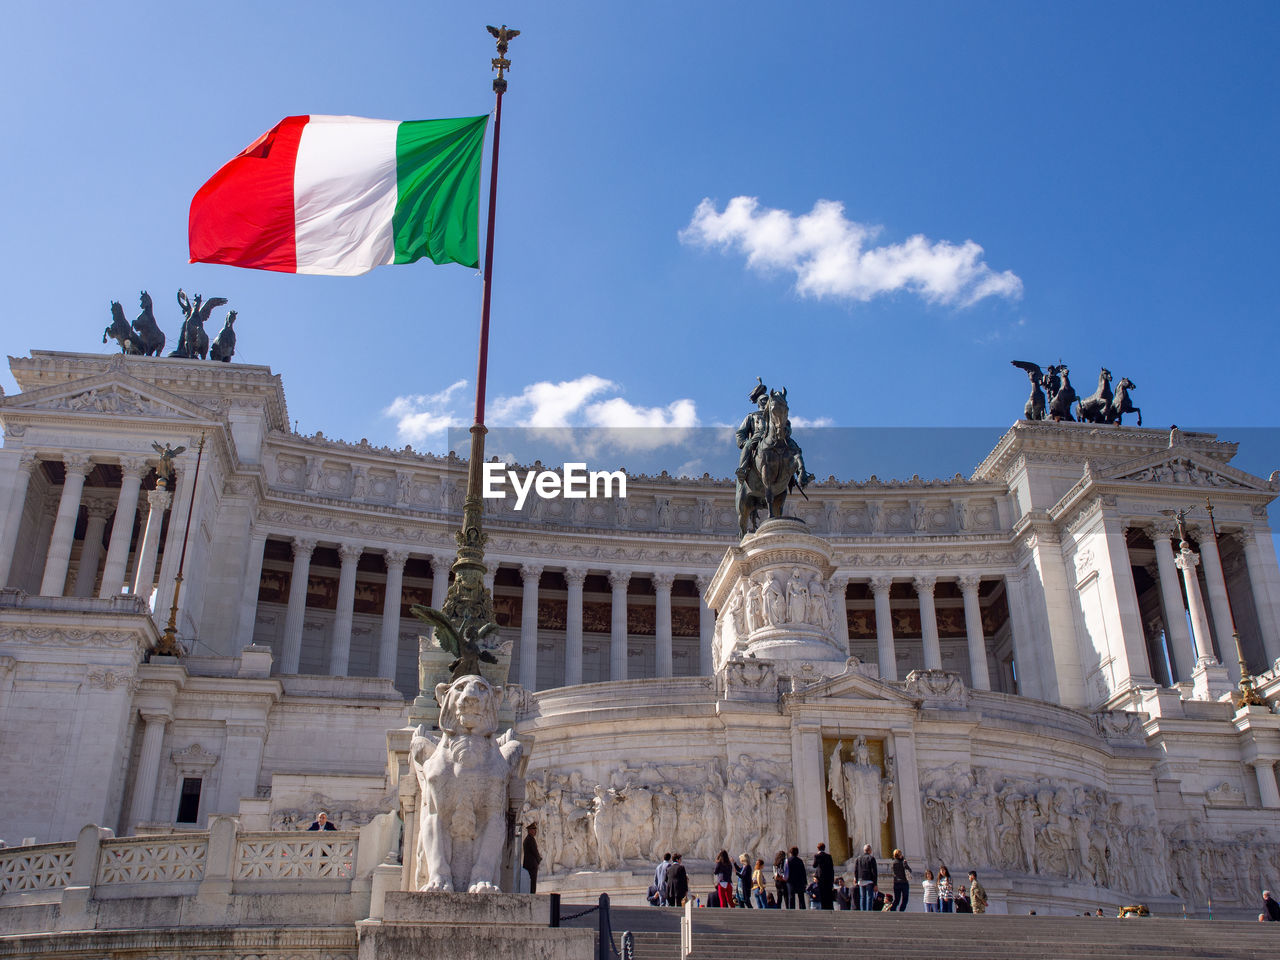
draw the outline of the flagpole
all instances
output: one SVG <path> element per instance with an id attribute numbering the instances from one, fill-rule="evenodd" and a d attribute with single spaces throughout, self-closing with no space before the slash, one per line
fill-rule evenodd
<path id="1" fill-rule="evenodd" d="M 484 439 L 487 432 L 484 422 L 496 212 L 497 181 L 503 96 L 507 88 L 505 73 L 512 65 L 506 57 L 509 41 L 521 32 L 504 26 L 486 28 L 497 40 L 497 56 L 490 61 L 498 76 L 492 81 L 496 99 L 490 182 L 474 422 L 470 429 L 470 455 L 461 529 L 455 534 L 458 549 L 452 569 L 453 578 L 440 612 L 454 627 L 456 649 L 452 670 L 453 678 L 477 671 L 480 660 L 494 661 L 492 655 L 480 650 L 478 641 L 496 630 L 492 596 L 485 583 L 484 547 L 488 538 L 482 524 L 481 471 L 485 456 Z M 411 709 L 411 723 L 431 721 L 438 711 L 427 660 L 419 656 L 419 692 Z"/>

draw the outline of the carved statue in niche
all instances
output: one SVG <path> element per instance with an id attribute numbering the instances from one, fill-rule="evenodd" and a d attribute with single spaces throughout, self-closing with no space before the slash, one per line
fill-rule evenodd
<path id="1" fill-rule="evenodd" d="M 764 610 L 763 587 L 758 581 L 752 580 L 747 588 L 747 609 L 746 624 L 748 632 L 760 629 L 764 624 Z"/>
<path id="2" fill-rule="evenodd" d="M 779 626 L 786 623 L 787 607 L 785 594 L 776 574 L 769 574 L 763 588 L 764 612 L 764 619 L 766 624 L 772 626 Z"/>
<path id="3" fill-rule="evenodd" d="M 843 761 L 843 741 L 839 741 L 829 759 L 828 770 L 828 791 L 843 813 L 848 834 L 855 848 L 870 842 L 874 854 L 880 856 L 881 825 L 887 820 L 887 803 L 882 802 L 882 773 L 879 767 L 871 762 L 866 737 L 859 735 L 852 746 L 853 760 Z"/>
<path id="4" fill-rule="evenodd" d="M 805 622 L 816 626 L 825 631 L 830 628 L 831 620 L 830 604 L 827 592 L 821 581 L 817 577 L 810 579 L 807 588 L 808 604 Z"/>
<path id="5" fill-rule="evenodd" d="M 787 620 L 792 623 L 805 623 L 806 619 L 808 600 L 808 591 L 806 582 L 801 578 L 799 568 L 793 568 L 791 577 L 787 586 Z"/>

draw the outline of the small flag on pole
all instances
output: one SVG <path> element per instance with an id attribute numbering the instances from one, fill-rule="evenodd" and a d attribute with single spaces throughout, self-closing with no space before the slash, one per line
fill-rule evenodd
<path id="1" fill-rule="evenodd" d="M 312 115 L 287 117 L 221 168 L 194 196 L 189 215 L 190 260 L 293 273 L 352 276 L 362 274 L 379 265 L 412 262 L 425 257 L 438 264 L 452 262 L 478 267 L 478 215 L 480 170 L 487 116 L 404 122 L 349 117 Z"/>

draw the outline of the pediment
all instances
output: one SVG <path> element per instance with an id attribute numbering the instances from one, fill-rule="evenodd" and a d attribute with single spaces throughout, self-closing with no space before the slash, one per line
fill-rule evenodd
<path id="1" fill-rule="evenodd" d="M 788 695 L 795 701 L 806 703 L 828 700 L 875 700 L 908 706 L 914 706 L 918 698 L 911 697 L 896 685 L 880 679 L 874 675 L 875 665 L 864 665 L 855 657 L 850 657 L 846 662 L 844 672 L 806 685 Z"/>
<path id="2" fill-rule="evenodd" d="M 156 386 L 134 378 L 120 371 L 108 372 L 68 383 L 56 384 L 29 391 L 0 400 L 0 411 L 11 413 L 56 414 L 75 417 L 138 418 L 167 420 L 206 421 L 217 418 L 217 412 Z"/>
<path id="3" fill-rule="evenodd" d="M 1099 475 L 1097 479 L 1103 482 L 1131 482 L 1195 488 L 1267 493 L 1275 492 L 1270 482 L 1222 462 L 1211 459 L 1184 446 L 1175 445 L 1145 457 L 1123 463 Z"/>

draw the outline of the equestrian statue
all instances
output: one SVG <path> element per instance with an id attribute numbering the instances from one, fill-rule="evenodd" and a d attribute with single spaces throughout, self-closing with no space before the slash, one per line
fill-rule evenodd
<path id="1" fill-rule="evenodd" d="M 740 537 L 758 528 L 758 509 L 767 508 L 770 519 L 781 517 L 787 496 L 793 488 L 807 498 L 804 489 L 815 477 L 806 471 L 801 447 L 792 439 L 786 388 L 772 392 L 759 379 L 748 398 L 758 408 L 746 416 L 735 433 L 736 442 L 741 451 L 736 477 L 736 500 Z"/>
<path id="2" fill-rule="evenodd" d="M 140 355 L 144 352 L 141 341 L 133 331 L 125 316 L 122 305 L 117 301 L 111 301 L 112 324 L 104 329 L 102 343 L 106 343 L 109 337 L 114 338 L 120 347 L 121 353 L 127 355 Z"/>

